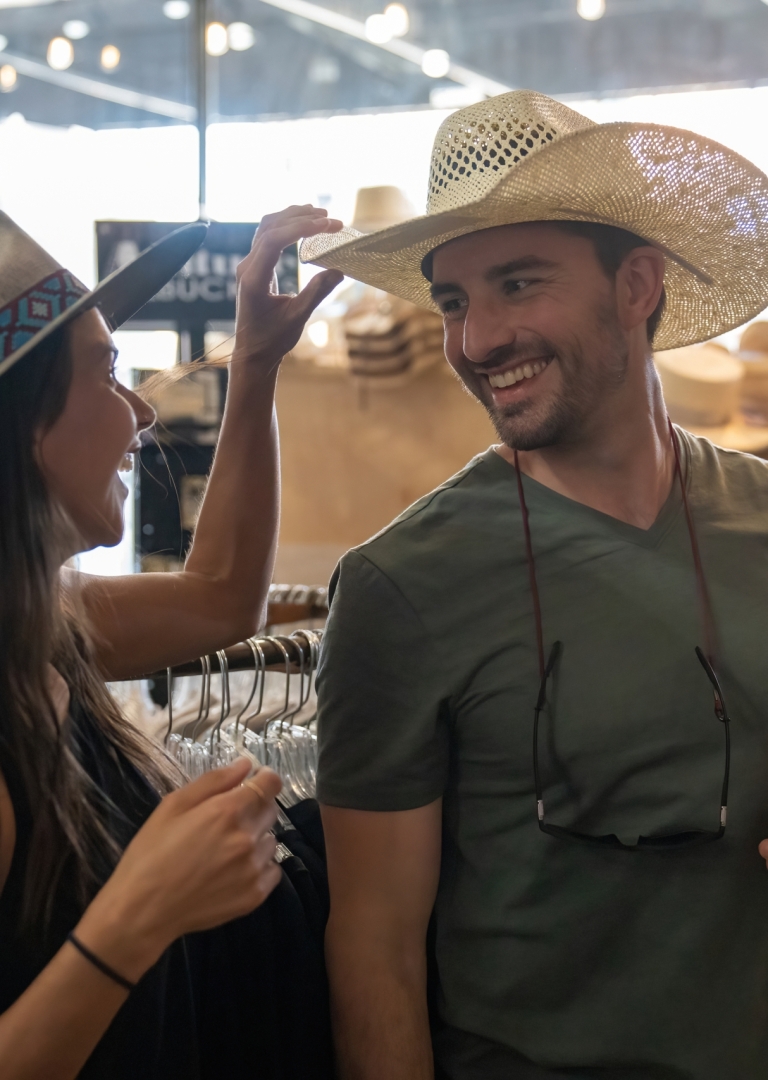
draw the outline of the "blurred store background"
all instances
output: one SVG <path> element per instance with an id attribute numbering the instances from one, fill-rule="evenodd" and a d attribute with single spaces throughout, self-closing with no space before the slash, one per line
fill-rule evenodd
<path id="1" fill-rule="evenodd" d="M 365 231 L 423 210 L 432 137 L 449 111 L 512 87 L 531 87 L 558 97 L 596 120 L 640 119 L 690 128 L 727 145 L 768 171 L 768 0 L 416 0 L 386 4 L 377 0 L 29 0 L 0 0 L 0 205 L 87 284 L 145 243 L 152 230 L 195 219 L 201 211 L 199 128 L 205 131 L 203 214 L 222 225 L 209 252 L 200 254 L 168 295 L 117 335 L 123 379 L 129 382 L 217 349 L 226 353 L 232 327 L 231 275 L 250 225 L 288 203 L 314 202 Z M 278 398 L 283 454 L 284 506 L 276 580 L 325 584 L 339 554 L 377 530 L 494 440 L 484 413 L 458 386 L 441 358 L 439 321 L 400 303 L 345 282 L 317 315 L 281 375 Z M 191 531 L 216 436 L 223 386 L 216 372 L 178 383 L 160 402 L 159 442 L 143 451 L 124 544 L 82 557 L 82 569 L 106 574 L 177 566 Z M 657 358 L 674 418 L 727 444 L 768 455 L 768 328 L 759 320 L 744 337 L 735 331 L 717 343 Z M 289 251 L 281 267 L 286 289 L 308 278 Z"/>

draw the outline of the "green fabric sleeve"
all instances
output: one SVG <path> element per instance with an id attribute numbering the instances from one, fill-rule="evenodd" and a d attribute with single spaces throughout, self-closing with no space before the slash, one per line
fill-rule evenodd
<path id="1" fill-rule="evenodd" d="M 357 550 L 346 554 L 334 576 L 331 608 L 317 678 L 320 750 L 317 797 L 322 803 L 349 808 L 383 811 L 414 809 L 441 797 L 447 780 L 449 760 L 447 706 L 439 696 L 446 691 L 436 663 L 436 650 L 418 615 L 391 579 Z"/>

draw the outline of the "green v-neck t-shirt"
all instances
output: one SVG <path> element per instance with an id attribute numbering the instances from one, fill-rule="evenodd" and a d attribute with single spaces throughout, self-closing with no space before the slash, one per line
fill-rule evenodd
<path id="1" fill-rule="evenodd" d="M 324 804 L 373 811 L 404 811 L 444 799 L 443 855 L 436 911 L 441 1013 L 447 1024 L 508 1046 L 544 1068 L 631 1069 L 638 1079 L 765 1080 L 768 1075 L 768 872 L 756 849 L 768 829 L 768 464 L 679 431 L 685 479 L 719 638 L 716 665 L 731 718 L 732 753 L 727 833 L 712 844 L 663 851 L 603 849 L 550 836 L 538 829 L 532 760 L 533 717 L 539 682 L 534 619 L 516 473 L 492 448 L 342 560 L 337 571 L 318 678 L 320 753 L 318 796 Z M 694 650 L 705 646 L 689 532 L 677 481 L 652 528 L 644 531 L 586 507 L 524 477 L 542 612 L 545 650 L 562 641 L 540 732 L 540 759 L 548 821 L 597 835 L 614 833 L 630 844 L 642 835 L 718 829 L 725 758 L 723 725 L 714 714 L 712 691 Z"/>

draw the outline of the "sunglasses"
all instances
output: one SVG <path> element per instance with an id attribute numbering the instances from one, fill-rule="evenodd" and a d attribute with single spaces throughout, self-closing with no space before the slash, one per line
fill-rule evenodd
<path id="1" fill-rule="evenodd" d="M 625 844 L 614 834 L 596 836 L 547 822 L 540 774 L 538 739 L 540 716 L 547 704 L 547 684 L 562 649 L 561 641 L 555 641 L 546 664 L 544 659 L 543 626 L 529 518 L 517 452 L 515 458 L 516 479 L 524 533 L 541 681 L 534 713 L 533 764 L 538 824 L 541 831 L 556 837 L 601 847 L 625 850 L 667 850 L 721 840 L 726 827 L 731 748 L 730 737 L 730 719 L 719 680 L 709 658 L 714 656 L 716 635 L 711 603 L 707 587 L 697 538 L 684 480 L 678 438 L 671 421 L 666 417 L 675 459 L 675 474 L 679 482 L 689 537 L 707 647 L 706 653 L 697 646 L 695 652 L 713 689 L 715 717 L 724 724 L 725 762 L 719 814 L 719 827 L 715 830 L 692 829 L 684 832 L 640 836 L 635 844 Z"/>
<path id="2" fill-rule="evenodd" d="M 533 743 L 533 766 L 538 824 L 541 831 L 559 838 L 605 848 L 621 849 L 629 851 L 642 849 L 655 850 L 666 850 L 710 842 L 720 839 L 725 834 L 730 766 L 730 718 L 717 675 L 701 649 L 697 646 L 695 652 L 713 688 L 715 718 L 724 724 L 725 752 L 725 762 L 719 812 L 719 827 L 715 830 L 691 830 L 675 833 L 640 836 L 635 844 L 626 844 L 614 834 L 601 835 L 597 836 L 551 823 L 546 820 L 542 785 L 539 763 L 539 727 L 541 714 L 547 707 L 547 685 L 562 649 L 562 642 L 556 641 L 552 648 L 544 671 L 534 712 Z"/>

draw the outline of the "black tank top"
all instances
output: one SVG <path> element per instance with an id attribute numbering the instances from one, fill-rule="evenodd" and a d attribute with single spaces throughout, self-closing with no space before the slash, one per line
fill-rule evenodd
<path id="1" fill-rule="evenodd" d="M 91 1080 L 180 1077 L 197 1079 L 200 1075 L 192 979 L 185 940 L 175 942 L 155 966 L 147 972 L 125 1002 L 79 1076 Z M 9 1007 L 26 989 L 58 951 L 83 912 L 75 894 L 73 866 L 66 865 L 57 889 L 50 926 L 23 935 L 20 931 L 21 902 L 32 828 L 32 817 L 23 788 L 15 771 L 0 760 L 16 818 L 16 842 L 9 874 L 0 898 L 0 1013 Z M 113 835 L 122 849 L 157 805 L 158 797 L 132 765 L 109 744 L 94 721 L 75 705 L 72 712 L 74 746 L 81 764 L 103 794 L 103 810 Z M 106 880 L 110 870 L 106 865 L 98 870 L 101 884 Z"/>
<path id="2" fill-rule="evenodd" d="M 257 911 L 216 929 L 177 940 L 132 991 L 79 1075 L 84 1080 L 285 1080 L 332 1080 L 333 1070 L 327 988 L 323 958 L 322 927 L 318 931 L 285 873 L 278 887 Z M 19 777 L 4 759 L 0 741 L 0 763 L 14 809 L 17 837 L 9 875 L 0 898 L 0 1013 L 9 1007 L 25 990 L 57 952 L 81 917 L 71 866 L 66 867 L 57 891 L 50 928 L 22 936 L 19 930 L 23 887 L 33 820 Z M 155 807 L 159 799 L 136 769 L 111 745 L 92 718 L 74 705 L 71 713 L 75 750 L 84 768 L 103 795 L 102 805 L 111 833 L 124 848 Z M 99 877 L 105 882 L 110 868 L 103 866 Z"/>

